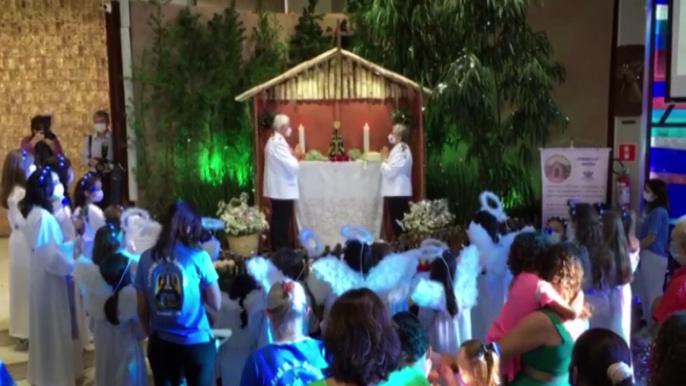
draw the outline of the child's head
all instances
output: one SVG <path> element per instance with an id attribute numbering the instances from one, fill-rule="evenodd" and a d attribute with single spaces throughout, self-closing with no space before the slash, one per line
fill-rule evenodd
<path id="1" fill-rule="evenodd" d="M 55 193 L 59 193 L 59 178 L 54 174 L 50 168 L 46 167 L 34 171 L 29 178 L 27 183 L 26 194 L 23 200 L 20 204 L 22 214 L 26 217 L 33 207 L 40 207 L 51 213 L 53 212 L 53 204 Z"/>
<path id="2" fill-rule="evenodd" d="M 104 211 L 104 215 L 105 221 L 113 224 L 118 227 L 121 227 L 121 217 L 124 210 L 122 206 L 116 205 L 109 205 Z"/>
<path id="3" fill-rule="evenodd" d="M 671 233 L 670 253 L 675 260 L 682 266 L 686 266 L 686 216 L 682 216 L 676 223 Z"/>
<path id="4" fill-rule="evenodd" d="M 561 242 L 566 240 L 567 226 L 567 221 L 560 217 L 551 217 L 546 224 L 546 228 L 550 229 L 551 235 L 550 233 L 550 238 L 552 242 Z"/>
<path id="5" fill-rule="evenodd" d="M 431 262 L 429 270 L 429 276 L 431 280 L 441 283 L 443 286 L 446 302 L 446 309 L 451 316 L 455 316 L 459 311 L 454 291 L 454 283 L 456 272 L 457 258 L 455 254 L 448 250 L 445 250 L 440 257 L 438 257 Z"/>
<path id="6" fill-rule="evenodd" d="M 541 269 L 539 273 L 540 278 L 551 283 L 562 297 L 565 301 L 571 302 L 578 294 L 581 291 L 584 277 L 584 271 L 580 255 L 580 250 L 574 244 L 566 242 L 553 245 L 547 248 L 542 257 Z"/>
<path id="7" fill-rule="evenodd" d="M 287 279 L 273 285 L 267 295 L 267 314 L 272 324 L 273 331 L 279 338 L 295 338 L 303 332 L 303 324 L 305 317 L 309 311 L 309 307 L 306 293 L 303 287 L 299 282 Z"/>
<path id="8" fill-rule="evenodd" d="M 586 273 L 592 277 L 592 286 L 595 288 L 602 288 L 613 284 L 616 280 L 616 267 L 614 254 L 606 243 L 603 231 L 603 226 L 600 215 L 596 209 L 590 204 L 584 203 L 580 203 L 569 209 L 572 218 L 572 222 L 575 232 L 576 242 L 587 250 L 590 261 L 591 272 Z"/>
<path id="9" fill-rule="evenodd" d="M 499 355 L 493 345 L 486 345 L 477 339 L 473 339 L 463 343 L 460 348 L 457 357 L 457 364 L 459 371 L 459 375 L 463 384 L 471 386 L 495 386 L 500 385 Z"/>
<path id="10" fill-rule="evenodd" d="M 121 290 L 132 283 L 132 278 L 131 267 L 132 261 L 127 257 L 120 253 L 113 253 L 103 258 L 99 265 L 100 272 L 105 282 L 112 287 L 114 292 L 107 300 L 104 305 L 104 313 L 108 322 L 114 325 L 119 325 L 118 310 L 118 297 Z"/>
<path id="11" fill-rule="evenodd" d="M 108 223 L 97 230 L 94 238 L 93 247 L 92 260 L 94 264 L 98 265 L 109 255 L 119 252 L 122 247 L 123 237 L 120 227 L 108 222 Z"/>
<path id="12" fill-rule="evenodd" d="M 28 178 L 36 168 L 34 164 L 34 159 L 32 155 L 23 150 L 14 150 L 7 154 L 4 161 L 1 182 L 0 204 L 3 208 L 8 209 L 8 205 L 7 201 L 14 187 L 18 186 L 26 188 Z"/>
<path id="13" fill-rule="evenodd" d="M 633 386 L 631 366 L 632 360 L 632 353 L 624 339 L 611 330 L 596 328 L 585 332 L 576 340 L 572 354 L 570 377 L 570 384 L 576 386 Z"/>
<path id="14" fill-rule="evenodd" d="M 507 264 L 509 269 L 514 276 L 524 273 L 539 273 L 543 253 L 550 244 L 550 240 L 545 234 L 538 232 L 523 232 L 516 236 L 512 244 L 508 257 Z"/>
<path id="15" fill-rule="evenodd" d="M 84 208 L 86 205 L 100 202 L 104 197 L 102 182 L 98 174 L 93 172 L 87 172 L 77 183 L 74 190 L 74 206 Z"/>
<path id="16" fill-rule="evenodd" d="M 396 326 L 399 336 L 401 346 L 403 363 L 404 366 L 414 366 L 428 376 L 432 366 L 431 359 L 431 351 L 427 332 L 416 315 L 406 311 L 395 314 L 392 319 Z"/>
<path id="17" fill-rule="evenodd" d="M 684 368 L 686 368 L 686 312 L 681 311 L 673 314 L 666 319 L 660 328 L 657 336 L 654 342 L 653 350 L 650 359 L 650 376 L 648 385 L 653 386 L 681 385 L 684 378 Z"/>
<path id="18" fill-rule="evenodd" d="M 363 241 L 353 239 L 346 242 L 343 254 L 343 259 L 350 268 L 364 275 L 367 275 L 369 271 L 375 264 L 372 253 L 371 246 Z"/>
<path id="19" fill-rule="evenodd" d="M 60 182 L 63 186 L 65 188 L 64 193 L 65 197 L 70 200 L 68 193 L 68 186 L 73 182 L 74 176 L 72 165 L 70 160 L 61 155 L 56 155 L 47 160 L 46 166 L 50 167 L 58 176 Z"/>
<path id="20" fill-rule="evenodd" d="M 309 272 L 307 263 L 301 254 L 290 248 L 282 248 L 272 255 L 271 260 L 275 267 L 281 271 L 286 276 L 292 280 L 301 281 L 305 280 L 307 277 Z"/>

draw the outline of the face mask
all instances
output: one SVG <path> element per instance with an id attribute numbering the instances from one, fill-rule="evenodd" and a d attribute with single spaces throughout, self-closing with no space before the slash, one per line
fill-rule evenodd
<path id="1" fill-rule="evenodd" d="M 100 202 L 102 201 L 104 197 L 104 192 L 101 190 L 97 190 L 99 191 L 94 192 L 91 197 L 93 202 L 96 203 Z"/>
<path id="2" fill-rule="evenodd" d="M 650 203 L 650 202 L 654 201 L 655 198 L 653 194 L 644 191 L 643 193 L 643 197 L 645 201 Z"/>
<path id="3" fill-rule="evenodd" d="M 103 123 L 96 123 L 95 125 L 94 123 L 94 128 L 97 133 L 104 133 L 107 129 L 107 125 Z"/>
<path id="4" fill-rule="evenodd" d="M 52 197 L 55 201 L 61 200 L 64 198 L 65 190 L 63 185 L 61 184 L 56 184 L 54 188 L 53 194 Z"/>
<path id="5" fill-rule="evenodd" d="M 391 134 L 389 134 L 388 139 L 389 143 L 392 145 L 396 143 L 397 141 L 395 137 Z"/>
<path id="6" fill-rule="evenodd" d="M 75 176 L 74 178 L 74 174 L 73 169 L 70 168 L 68 171 L 68 185 L 70 185 L 73 183 Z"/>
<path id="7" fill-rule="evenodd" d="M 292 133 L 292 127 L 291 129 L 290 127 L 286 129 L 285 135 L 286 137 L 290 137 Z"/>
<path id="8" fill-rule="evenodd" d="M 32 174 L 36 171 L 37 167 L 33 164 L 29 166 L 27 172 L 27 180 L 31 175 Z"/>
<path id="9" fill-rule="evenodd" d="M 561 242 L 562 240 L 562 236 L 560 233 L 556 232 L 552 232 L 549 236 L 549 239 L 551 242 L 556 244 Z"/>

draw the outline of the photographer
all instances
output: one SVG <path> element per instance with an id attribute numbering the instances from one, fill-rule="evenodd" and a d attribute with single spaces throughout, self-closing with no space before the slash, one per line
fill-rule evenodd
<path id="1" fill-rule="evenodd" d="M 94 133 L 86 136 L 83 147 L 82 156 L 83 165 L 88 167 L 90 171 L 98 174 L 103 184 L 103 190 L 105 193 L 105 197 L 99 205 L 104 209 L 109 205 L 110 187 L 110 178 L 113 170 L 114 152 L 112 137 L 109 129 L 110 119 L 109 114 L 104 111 L 96 111 L 93 116 L 93 123 Z"/>
<path id="2" fill-rule="evenodd" d="M 53 155 L 63 155 L 63 151 L 60 143 L 56 135 L 51 130 L 52 117 L 48 115 L 39 115 L 33 117 L 31 121 L 31 135 L 24 137 L 21 143 L 21 148 L 27 152 L 35 156 L 36 154 L 36 146 L 41 143 L 45 144 L 52 154 Z"/>

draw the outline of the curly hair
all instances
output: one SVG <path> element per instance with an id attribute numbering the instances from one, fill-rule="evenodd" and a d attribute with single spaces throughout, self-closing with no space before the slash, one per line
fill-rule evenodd
<path id="1" fill-rule="evenodd" d="M 546 235 L 540 232 L 523 232 L 515 237 L 508 256 L 507 265 L 513 276 L 516 276 L 522 273 L 528 272 L 538 274 L 541 269 L 542 256 L 546 249 L 550 243 Z"/>
<path id="2" fill-rule="evenodd" d="M 572 243 L 565 242 L 550 246 L 544 253 L 539 275 L 541 279 L 549 282 L 561 288 L 560 295 L 566 300 L 571 302 L 581 290 L 584 274 L 582 263 L 580 257 L 580 250 Z"/>
<path id="3" fill-rule="evenodd" d="M 370 385 L 386 381 L 392 372 L 399 369 L 401 365 L 401 349 L 399 337 L 386 307 L 378 295 L 366 288 L 362 288 L 349 291 L 340 296 L 334 303 L 331 309 L 323 339 L 327 360 L 330 365 L 326 370 L 327 376 L 332 377 L 339 382 L 360 385 Z"/>
<path id="4" fill-rule="evenodd" d="M 392 319 L 397 329 L 402 350 L 403 366 L 410 366 L 417 362 L 427 355 L 429 348 L 429 339 L 426 330 L 421 323 L 417 316 L 409 312 L 406 311 L 395 314 Z"/>
<path id="5" fill-rule="evenodd" d="M 661 326 L 654 344 L 652 353 L 650 359 L 650 376 L 648 382 L 648 386 L 669 386 L 681 384 L 683 381 L 683 372 L 686 367 L 686 312 L 679 312 L 670 316 Z"/>
<path id="6" fill-rule="evenodd" d="M 575 230 L 576 242 L 585 249 L 588 254 L 592 280 L 592 286 L 599 289 L 608 287 L 616 282 L 615 275 L 616 277 L 615 257 L 612 251 L 605 242 L 600 216 L 596 209 L 590 204 L 582 203 L 576 205 L 573 211 L 570 211 L 572 215 L 572 220 L 575 226 Z"/>

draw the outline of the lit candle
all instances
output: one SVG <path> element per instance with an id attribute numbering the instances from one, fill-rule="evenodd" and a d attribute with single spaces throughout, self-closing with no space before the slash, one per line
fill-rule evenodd
<path id="1" fill-rule="evenodd" d="M 305 130 L 302 124 L 298 126 L 299 138 L 299 144 L 303 153 L 305 153 L 306 152 L 305 147 Z"/>
<path id="2" fill-rule="evenodd" d="M 364 153 L 368 153 L 370 150 L 370 146 L 369 148 L 370 142 L 370 128 L 367 122 L 365 125 L 363 129 L 364 133 L 363 142 L 363 147 Z"/>

